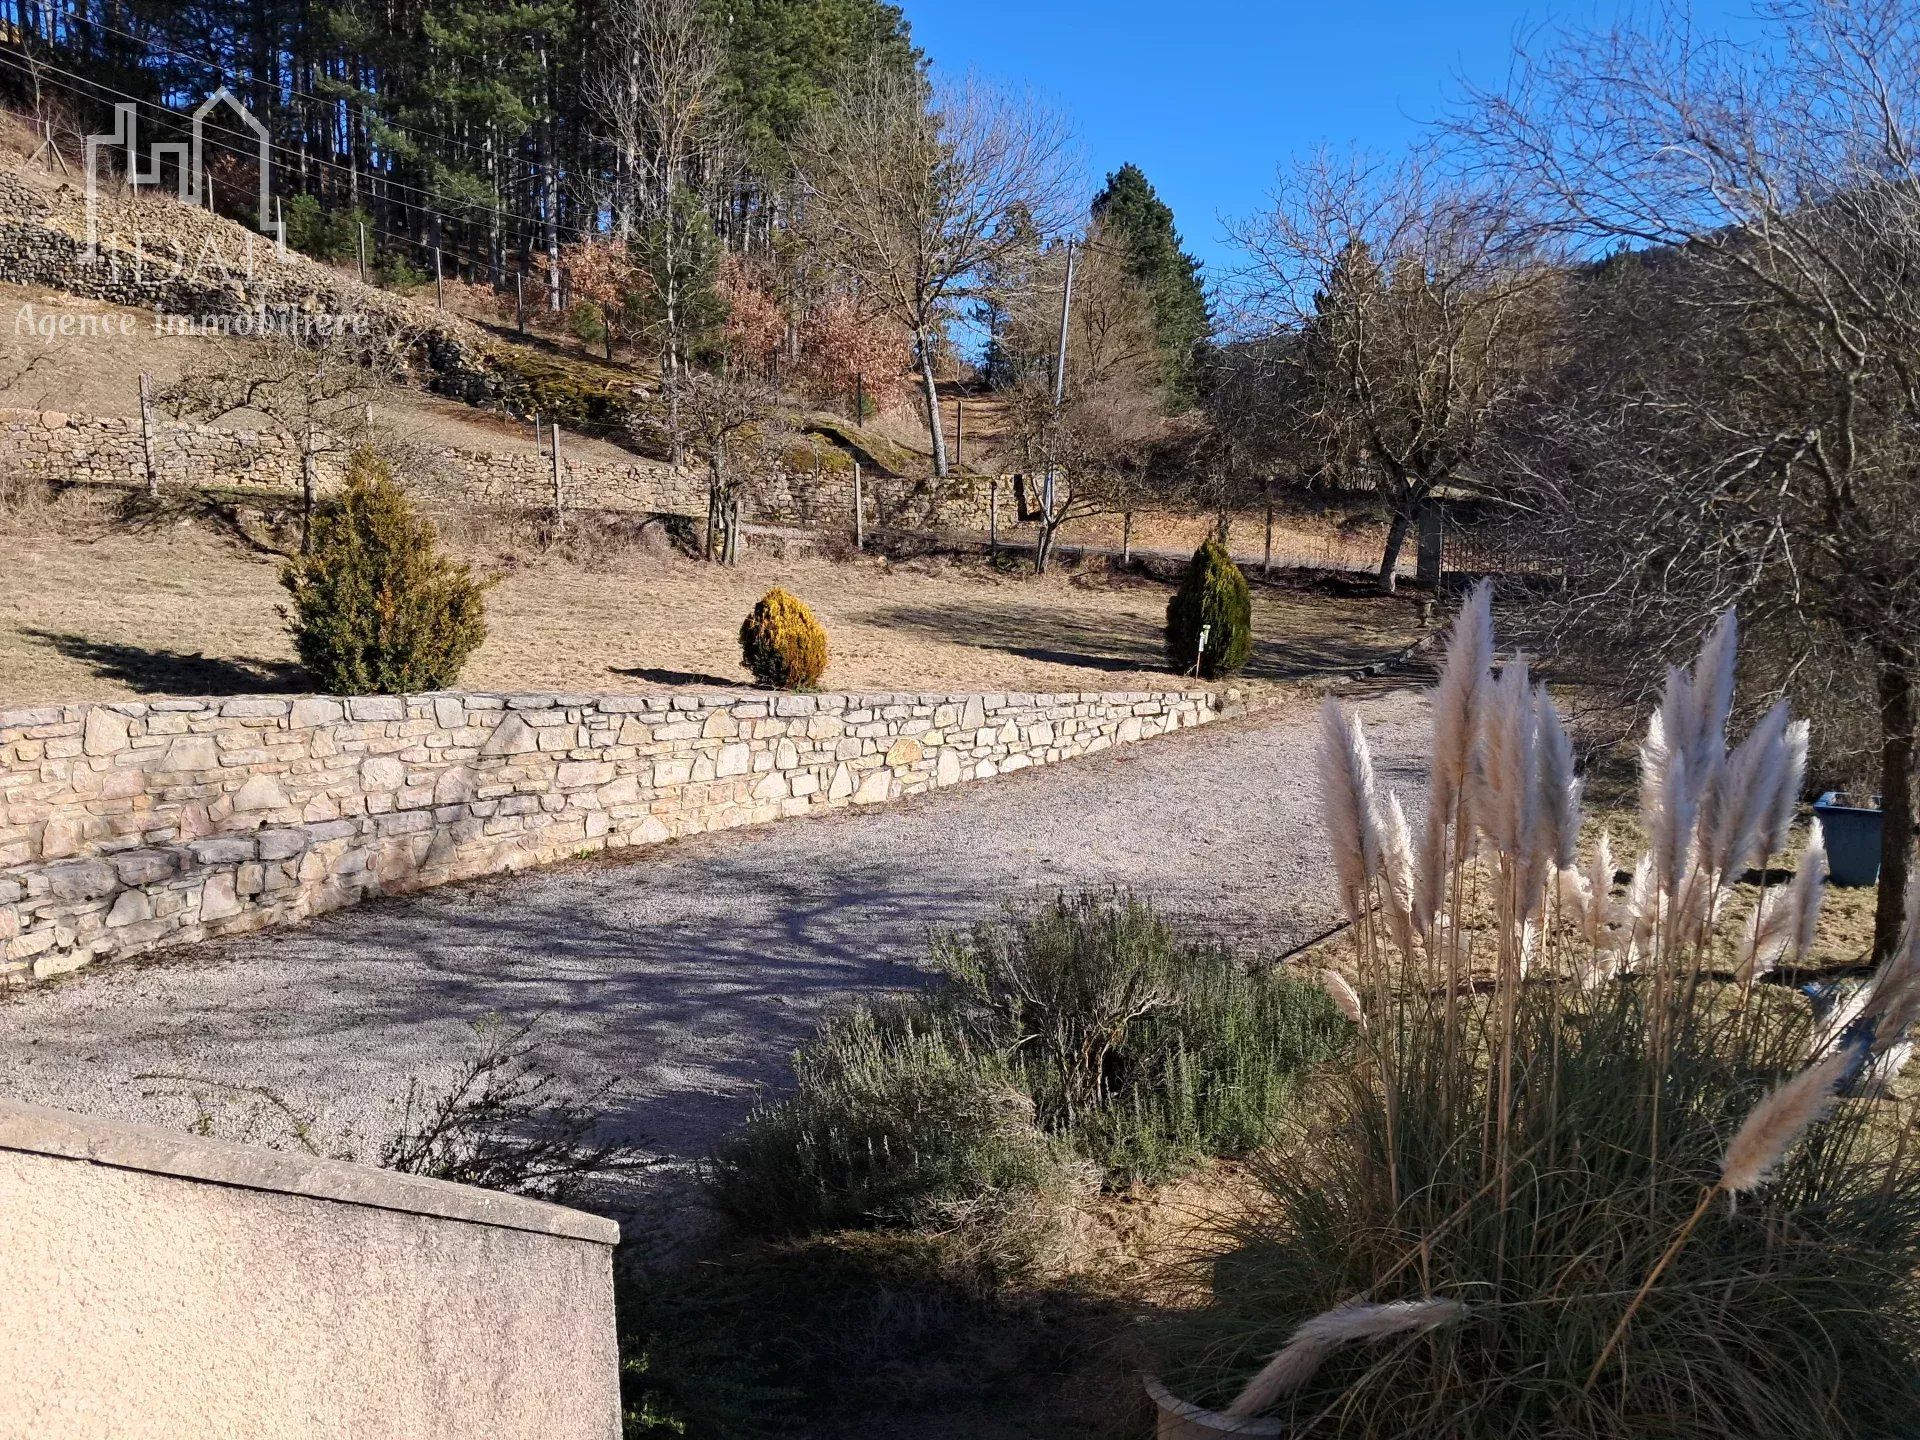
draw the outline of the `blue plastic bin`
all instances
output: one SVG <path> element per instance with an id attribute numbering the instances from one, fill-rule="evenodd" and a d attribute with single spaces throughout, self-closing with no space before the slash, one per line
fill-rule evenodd
<path id="1" fill-rule="evenodd" d="M 1823 827 L 1831 881 L 1838 886 L 1870 886 L 1877 883 L 1880 865 L 1883 819 L 1878 795 L 1871 797 L 1871 804 L 1854 803 L 1857 798 L 1840 792 L 1825 792 L 1812 806 L 1813 813 Z"/>

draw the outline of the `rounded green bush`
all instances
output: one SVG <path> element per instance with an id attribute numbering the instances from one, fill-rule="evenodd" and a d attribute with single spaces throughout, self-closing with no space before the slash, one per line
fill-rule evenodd
<path id="1" fill-rule="evenodd" d="M 772 589 L 758 602 L 741 627 L 742 662 L 762 687 L 787 690 L 808 689 L 816 684 L 828 664 L 828 643 L 826 631 L 803 601 L 780 588 Z"/>
<path id="2" fill-rule="evenodd" d="M 473 577 L 470 568 L 441 554 L 433 525 L 413 509 L 385 462 L 365 451 L 353 456 L 344 490 L 320 502 L 313 515 L 307 551 L 285 565 L 280 579 L 292 598 L 291 609 L 283 609 L 298 655 L 317 689 L 336 694 L 395 694 L 452 688 L 467 659 L 484 639 L 484 582 Z"/>
<path id="3" fill-rule="evenodd" d="M 1224 547 L 1210 538 L 1195 552 L 1179 588 L 1167 605 L 1166 650 L 1171 667 L 1183 674 L 1197 671 L 1203 678 L 1214 679 L 1237 672 L 1246 664 L 1251 648 L 1251 600 L 1247 581 Z M 1207 632 L 1204 653 L 1199 648 L 1203 629 Z"/>

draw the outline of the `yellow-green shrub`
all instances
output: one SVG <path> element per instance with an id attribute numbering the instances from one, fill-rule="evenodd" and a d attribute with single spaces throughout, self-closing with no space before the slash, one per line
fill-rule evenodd
<path id="1" fill-rule="evenodd" d="M 750 612 L 741 629 L 743 664 L 763 687 L 790 690 L 812 688 L 829 663 L 827 633 L 805 603 L 779 587 L 769 591 Z"/>

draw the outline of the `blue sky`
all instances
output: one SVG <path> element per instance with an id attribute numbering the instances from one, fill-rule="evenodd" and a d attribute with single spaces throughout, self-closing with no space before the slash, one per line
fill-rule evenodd
<path id="1" fill-rule="evenodd" d="M 919 44 L 947 74 L 972 70 L 1048 97 L 1067 113 L 1080 140 L 1092 184 L 1126 160 L 1140 165 L 1174 212 L 1187 247 L 1210 268 L 1233 263 L 1219 218 L 1246 214 L 1263 203 L 1281 158 L 1325 145 L 1392 151 L 1441 110 L 1460 76 L 1491 85 L 1504 77 L 1515 36 L 1550 19 L 1579 21 L 1616 12 L 1607 0 L 1575 0 L 1552 7 L 1487 0 L 1276 0 L 1263 4 L 1246 0 L 1030 0 L 901 0 Z M 1696 0 L 1695 17 L 1705 29 L 1749 9 L 1741 0 Z"/>

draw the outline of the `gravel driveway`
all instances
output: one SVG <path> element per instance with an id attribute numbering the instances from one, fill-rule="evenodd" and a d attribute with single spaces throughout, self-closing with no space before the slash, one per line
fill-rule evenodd
<path id="1" fill-rule="evenodd" d="M 477 1045 L 470 1025 L 494 1013 L 514 1021 L 539 1014 L 543 1063 L 583 1086 L 614 1081 L 609 1120 L 628 1136 L 676 1160 L 695 1157 L 741 1114 L 758 1087 L 777 1083 L 822 1006 L 847 995 L 912 984 L 929 929 L 991 916 L 1009 901 L 1079 886 L 1124 885 L 1252 952 L 1278 953 L 1334 919 L 1331 873 L 1314 800 L 1312 709 L 1296 705 L 896 805 L 686 839 L 625 860 L 582 861 L 528 875 L 471 883 L 327 915 L 304 926 L 90 970 L 0 999 L 0 1091 L 28 1100 L 264 1140 L 285 1132 L 285 1107 L 313 1120 L 317 1139 L 332 1150 L 377 1150 L 413 1077 L 433 1084 Z M 1417 792 L 1426 711 L 1418 694 L 1394 689 L 1361 701 L 1383 783 Z"/>

